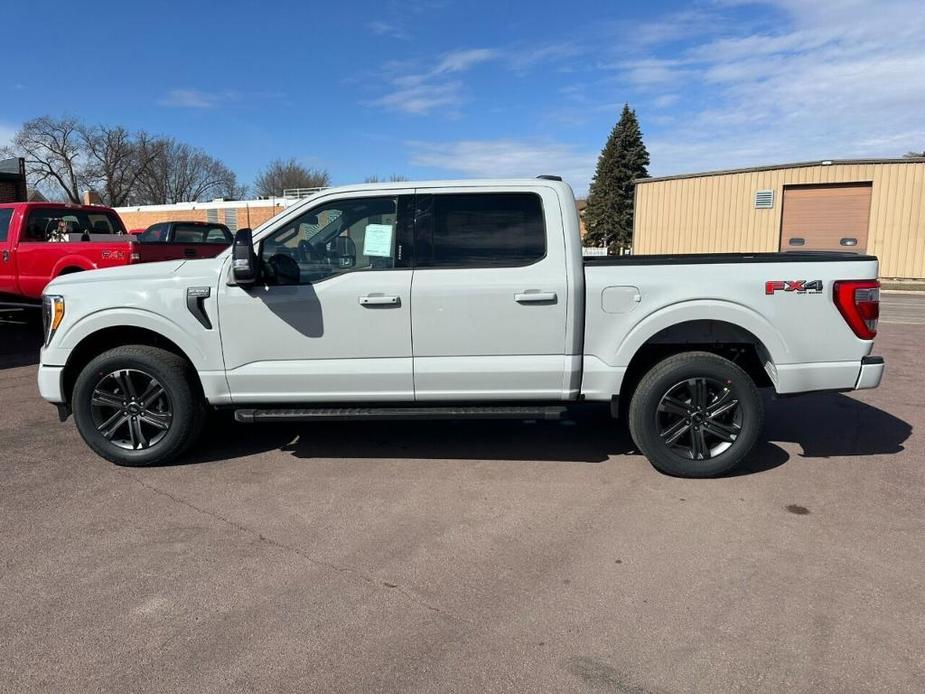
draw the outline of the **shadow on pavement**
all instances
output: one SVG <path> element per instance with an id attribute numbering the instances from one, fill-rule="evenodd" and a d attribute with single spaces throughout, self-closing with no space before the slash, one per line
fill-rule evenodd
<path id="1" fill-rule="evenodd" d="M 229 412 L 216 414 L 193 453 L 178 464 L 208 463 L 276 450 L 301 458 L 385 458 L 602 463 L 612 456 L 636 453 L 624 422 L 611 420 L 605 408 L 587 406 L 578 408 L 564 422 L 478 421 L 333 422 L 248 425 L 235 423 Z M 778 400 L 767 398 L 765 430 L 761 441 L 735 475 L 756 474 L 785 464 L 790 456 L 772 441 L 794 442 L 802 447 L 804 457 L 826 458 L 900 453 L 913 430 L 908 422 L 852 396 L 840 394 L 818 394 Z M 42 333 L 38 311 L 0 311 L 0 370 L 38 364 Z"/>
<path id="2" fill-rule="evenodd" d="M 768 402 L 764 438 L 774 441 L 792 441 L 802 446 L 804 456 L 825 458 L 847 456 L 860 456 L 897 453 L 903 451 L 905 441 L 911 436 L 912 426 L 907 422 L 885 411 L 846 394 L 812 394 Z"/>
<path id="3" fill-rule="evenodd" d="M 39 353 L 42 343 L 41 313 L 36 309 L 21 309 L 19 310 L 0 310 L 0 370 L 37 364 L 39 360 Z"/>
<path id="4" fill-rule="evenodd" d="M 566 422 L 475 421 L 341 422 L 248 425 L 236 423 L 227 412 L 214 418 L 196 451 L 180 464 L 205 463 L 277 450 L 302 458 L 385 458 L 602 463 L 612 456 L 637 453 L 624 423 L 611 421 L 605 409 L 581 408 Z M 823 394 L 783 400 L 768 399 L 765 434 L 745 463 L 731 474 L 735 476 L 755 474 L 781 466 L 789 460 L 789 453 L 772 441 L 788 441 L 801 445 L 805 457 L 859 456 L 900 452 L 913 429 L 907 422 L 854 398 L 839 394 Z"/>

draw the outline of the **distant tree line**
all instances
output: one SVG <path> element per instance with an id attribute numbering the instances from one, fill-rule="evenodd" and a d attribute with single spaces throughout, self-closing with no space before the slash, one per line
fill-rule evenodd
<path id="1" fill-rule="evenodd" d="M 143 131 L 130 131 L 121 126 L 90 125 L 70 116 L 60 117 L 42 116 L 25 122 L 2 153 L 7 156 L 19 156 L 25 158 L 28 183 L 50 197 L 80 203 L 82 191 L 95 190 L 106 205 L 119 206 L 197 201 L 218 197 L 241 198 L 247 187 L 240 185 L 234 172 L 220 160 L 201 149 L 169 137 L 155 136 Z"/>
<path id="2" fill-rule="evenodd" d="M 322 169 L 314 169 L 298 163 L 296 159 L 292 158 L 287 160 L 279 159 L 273 161 L 263 170 L 258 174 L 254 185 L 256 194 L 261 197 L 275 197 L 282 196 L 285 190 L 305 188 L 320 188 L 330 186 L 331 182 L 328 172 Z"/>

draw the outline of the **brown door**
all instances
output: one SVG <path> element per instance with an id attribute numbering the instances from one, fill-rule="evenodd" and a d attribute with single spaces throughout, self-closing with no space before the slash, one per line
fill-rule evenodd
<path id="1" fill-rule="evenodd" d="M 871 188 L 871 183 L 846 183 L 797 186 L 785 186 L 783 200 L 780 251 L 821 250 L 834 250 L 866 252 L 868 235 Z"/>

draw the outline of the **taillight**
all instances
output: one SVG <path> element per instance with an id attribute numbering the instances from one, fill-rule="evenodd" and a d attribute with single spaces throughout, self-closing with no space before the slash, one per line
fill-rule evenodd
<path id="1" fill-rule="evenodd" d="M 877 324 L 879 316 L 879 300 L 880 282 L 875 280 L 843 280 L 834 282 L 834 301 L 838 309 L 854 333 L 860 338 L 866 340 L 871 340 L 877 335 Z"/>

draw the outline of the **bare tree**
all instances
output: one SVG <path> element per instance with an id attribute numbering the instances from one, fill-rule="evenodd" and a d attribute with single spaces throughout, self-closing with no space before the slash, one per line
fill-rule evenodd
<path id="1" fill-rule="evenodd" d="M 318 188 L 330 186 L 330 178 L 328 172 L 322 169 L 313 169 L 300 164 L 293 158 L 288 160 L 277 159 L 273 161 L 257 176 L 254 186 L 257 195 L 265 197 L 281 196 L 284 190 L 300 188 Z"/>
<path id="2" fill-rule="evenodd" d="M 81 189 L 86 181 L 86 163 L 79 121 L 73 117 L 53 118 L 47 115 L 26 121 L 5 150 L 13 156 L 25 157 L 27 174 L 33 187 L 45 189 L 60 189 L 69 201 L 79 204 Z"/>
<path id="3" fill-rule="evenodd" d="M 364 180 L 365 183 L 396 182 L 402 182 L 410 180 L 406 176 L 393 173 L 386 178 L 375 175 L 366 177 Z"/>
<path id="4" fill-rule="evenodd" d="M 60 118 L 44 116 L 26 122 L 15 135 L 10 146 L 0 151 L 25 158 L 30 185 L 54 200 L 61 192 L 66 200 L 79 204 L 81 191 L 95 187 L 105 203 L 115 206 L 195 201 L 219 196 L 231 198 L 243 197 L 247 187 L 239 184 L 234 172 L 222 162 L 199 149 L 171 138 L 153 137 L 144 132 L 133 133 L 120 126 L 88 126 L 69 116 Z"/>
<path id="5" fill-rule="evenodd" d="M 100 125 L 93 127 L 82 126 L 80 130 L 86 154 L 87 162 L 85 173 L 85 180 L 98 189 L 104 203 L 113 206 L 124 206 L 131 201 L 136 191 L 138 181 L 145 173 L 158 154 L 151 137 L 142 131 L 134 135 L 121 126 L 111 127 Z"/>
<path id="6" fill-rule="evenodd" d="M 201 150 L 171 138 L 160 138 L 149 143 L 153 153 L 150 164 L 139 177 L 137 191 L 134 197 L 139 204 L 166 204 L 202 200 L 214 197 L 235 197 L 244 192 L 245 188 L 238 185 L 236 175 L 224 163 Z"/>
<path id="7" fill-rule="evenodd" d="M 903 155 L 904 158 L 916 158 L 925 157 L 925 151 L 910 151 Z"/>

